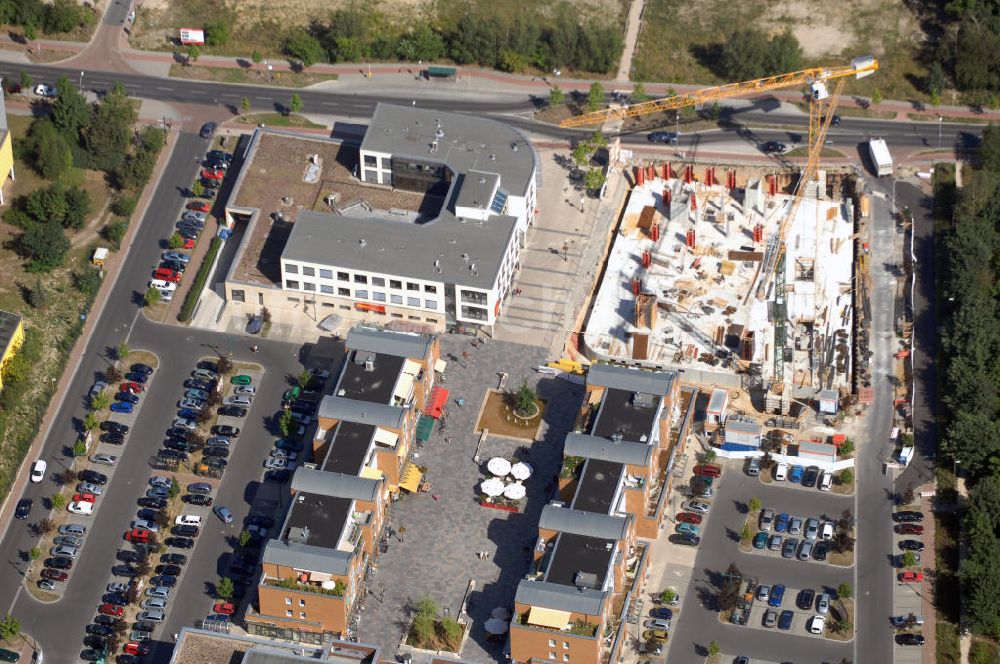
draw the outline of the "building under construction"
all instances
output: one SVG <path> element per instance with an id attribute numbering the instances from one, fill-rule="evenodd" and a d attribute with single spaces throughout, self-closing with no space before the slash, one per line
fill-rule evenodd
<path id="1" fill-rule="evenodd" d="M 693 165 L 675 173 L 669 164 L 637 167 L 633 172 L 634 184 L 624 204 L 618 232 L 609 247 L 604 274 L 597 288 L 584 329 L 583 351 L 594 360 L 617 360 L 675 368 L 684 372 L 687 382 L 746 389 L 762 398 L 759 407 L 770 412 L 788 413 L 793 399 L 837 398 L 851 392 L 853 368 L 854 284 L 857 233 L 854 201 L 842 193 L 853 188 L 843 175 L 821 171 L 807 190 L 786 231 L 784 248 L 779 247 L 779 226 L 792 208 L 795 175 L 711 168 L 695 173 Z"/>

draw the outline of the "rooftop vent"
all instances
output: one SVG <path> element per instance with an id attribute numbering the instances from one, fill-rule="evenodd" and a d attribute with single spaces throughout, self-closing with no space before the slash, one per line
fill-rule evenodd
<path id="1" fill-rule="evenodd" d="M 574 576 L 574 584 L 578 589 L 597 588 L 597 574 L 586 572 L 577 572 Z"/>
<path id="2" fill-rule="evenodd" d="M 612 442 L 617 443 L 621 443 L 623 438 L 623 434 L 619 431 L 612 434 L 611 437 Z"/>
<path id="3" fill-rule="evenodd" d="M 511 145 L 511 149 L 516 152 L 518 150 L 518 146 L 516 142 L 512 142 Z"/>
<path id="4" fill-rule="evenodd" d="M 464 252 L 461 256 L 461 257 L 464 262 L 468 262 L 470 257 L 469 258 L 469 254 L 465 253 Z"/>
<path id="5" fill-rule="evenodd" d="M 360 247 L 363 248 L 367 245 L 367 243 L 366 239 L 362 238 L 359 242 Z"/>
<path id="6" fill-rule="evenodd" d="M 365 372 L 373 372 L 375 368 L 374 363 L 374 357 L 369 357 L 365 359 L 364 366 Z"/>
<path id="7" fill-rule="evenodd" d="M 491 153 L 490 155 L 490 159 L 491 161 L 495 161 L 496 159 L 496 155 L 495 153 Z"/>
<path id="8" fill-rule="evenodd" d="M 637 407 L 650 408 L 654 406 L 655 402 L 654 395 L 638 392 L 634 392 L 632 395 L 632 404 Z"/>
<path id="9" fill-rule="evenodd" d="M 484 176 L 480 176 L 478 179 L 479 184 L 484 184 L 486 183 L 486 179 Z"/>
<path id="10" fill-rule="evenodd" d="M 303 526 L 302 528 L 296 527 L 289 528 L 287 539 L 289 543 L 305 543 L 309 540 L 310 531 L 308 526 Z M 300 501 L 304 496 L 300 497 Z"/>

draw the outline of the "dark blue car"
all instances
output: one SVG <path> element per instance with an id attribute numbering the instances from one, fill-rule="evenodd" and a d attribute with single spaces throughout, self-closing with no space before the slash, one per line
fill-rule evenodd
<path id="1" fill-rule="evenodd" d="M 768 605 L 771 607 L 780 607 L 782 603 L 785 590 L 785 586 L 781 584 L 777 584 L 772 587 L 768 599 Z"/>
<path id="2" fill-rule="evenodd" d="M 790 518 L 789 513 L 780 513 L 775 521 L 774 528 L 777 533 L 786 532 L 789 524 Z"/>
<path id="3" fill-rule="evenodd" d="M 652 610 L 650 614 L 652 618 L 656 619 L 667 620 L 672 620 L 673 615 L 671 609 L 663 607 L 659 607 Z"/>
<path id="4" fill-rule="evenodd" d="M 200 412 L 192 409 L 180 409 L 178 412 L 178 417 L 183 419 L 187 419 L 196 420 Z"/>
<path id="5" fill-rule="evenodd" d="M 132 404 L 137 404 L 140 398 L 130 392 L 118 392 L 115 396 L 116 401 L 125 402 Z"/>
<path id="6" fill-rule="evenodd" d="M 128 414 L 133 412 L 134 405 L 130 402 L 118 401 L 111 404 L 110 408 L 111 412 L 114 412 Z"/>

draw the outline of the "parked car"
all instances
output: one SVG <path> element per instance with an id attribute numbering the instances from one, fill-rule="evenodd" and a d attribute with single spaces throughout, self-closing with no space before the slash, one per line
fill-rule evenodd
<path id="1" fill-rule="evenodd" d="M 192 371 L 192 377 L 196 379 L 211 381 L 217 380 L 218 374 L 213 370 L 201 367 L 199 367 Z"/>
<path id="2" fill-rule="evenodd" d="M 813 559 L 821 562 L 826 560 L 829 549 L 829 543 L 825 541 L 820 541 L 815 546 L 813 550 Z"/>
<path id="3" fill-rule="evenodd" d="M 798 538 L 789 537 L 784 540 L 782 551 L 782 558 L 793 558 L 799 542 Z"/>
<path id="4" fill-rule="evenodd" d="M 700 529 L 696 526 L 692 524 L 688 523 L 678 523 L 675 527 L 675 532 L 680 533 L 684 533 L 696 536 L 700 536 Z"/>
<path id="5" fill-rule="evenodd" d="M 183 514 L 175 517 L 175 525 L 180 525 L 201 526 L 203 520 L 201 516 L 189 514 Z"/>
<path id="6" fill-rule="evenodd" d="M 221 150 L 211 150 L 205 155 L 208 159 L 220 161 L 224 161 L 228 163 L 231 163 L 233 156 L 232 154 Z"/>
<path id="7" fill-rule="evenodd" d="M 906 551 L 911 551 L 920 552 L 924 550 L 924 545 L 920 540 L 907 539 L 899 542 L 898 545 L 899 549 Z"/>
<path id="8" fill-rule="evenodd" d="M 181 409 L 189 409 L 196 412 L 201 410 L 205 405 L 205 401 L 191 398 L 185 398 L 179 401 L 178 406 Z"/>
<path id="9" fill-rule="evenodd" d="M 119 617 L 123 615 L 124 611 L 123 607 L 108 603 L 103 603 L 98 607 L 98 612 L 104 615 L 109 615 Z"/>
<path id="10" fill-rule="evenodd" d="M 201 178 L 209 180 L 219 180 L 223 179 L 225 175 L 225 171 L 221 169 L 203 169 L 200 174 Z"/>
<path id="11" fill-rule="evenodd" d="M 230 509 L 224 506 L 216 506 L 213 511 L 219 519 L 225 523 L 231 523 L 234 521 L 234 517 Z"/>
<path id="12" fill-rule="evenodd" d="M 200 131 L 200 137 L 204 139 L 211 139 L 214 135 L 218 125 L 214 122 L 206 122 L 202 127 Z"/>
<path id="13" fill-rule="evenodd" d="M 682 506 L 682 508 L 687 511 L 703 514 L 707 514 L 710 509 L 711 505 L 703 501 L 695 500 L 688 500 Z"/>
<path id="14" fill-rule="evenodd" d="M 820 615 L 814 615 L 807 622 L 807 629 L 810 633 L 818 635 L 823 634 L 825 627 L 825 618 Z"/>
<path id="15" fill-rule="evenodd" d="M 111 571 L 113 575 L 122 577 L 131 578 L 138 576 L 138 569 L 127 564 L 113 566 Z"/>
<path id="16" fill-rule="evenodd" d="M 768 537 L 768 533 L 761 531 L 754 536 L 752 544 L 755 549 L 762 549 L 766 548 Z"/>
<path id="17" fill-rule="evenodd" d="M 693 474 L 697 476 L 705 476 L 715 478 L 721 477 L 722 468 L 718 466 L 707 464 L 702 464 L 694 466 Z"/>
<path id="18" fill-rule="evenodd" d="M 820 473 L 819 468 L 815 466 L 809 466 L 805 471 L 802 477 L 802 486 L 810 488 L 815 487 Z"/>
<path id="19" fill-rule="evenodd" d="M 785 481 L 787 478 L 789 469 L 789 465 L 785 462 L 781 462 L 775 465 L 775 472 L 774 479 L 777 481 Z"/>
<path id="20" fill-rule="evenodd" d="M 775 511 L 769 508 L 765 508 L 760 511 L 759 526 L 762 531 L 770 533 L 774 525 L 775 515 Z"/>
<path id="21" fill-rule="evenodd" d="M 116 455 L 104 454 L 95 454 L 90 456 L 90 461 L 97 464 L 112 466 L 116 465 L 118 458 Z"/>
<path id="22" fill-rule="evenodd" d="M 214 446 L 210 447 L 206 447 L 203 451 L 203 457 L 216 457 L 226 459 L 229 455 L 229 448 L 222 446 Z"/>
<path id="23" fill-rule="evenodd" d="M 33 483 L 39 483 L 44 480 L 47 468 L 47 462 L 43 460 L 36 460 L 31 467 L 30 476 L 30 481 Z"/>
<path id="24" fill-rule="evenodd" d="M 252 403 L 252 398 L 246 395 L 239 394 L 227 397 L 226 403 L 228 404 L 246 407 L 250 407 Z M 312 419 L 307 417 L 308 421 Z M 308 422 L 304 422 L 303 424 L 309 423 Z M 293 418 L 295 415 L 293 412 Z"/>
<path id="25" fill-rule="evenodd" d="M 213 499 L 209 496 L 194 494 L 189 494 L 183 497 L 183 501 L 190 505 L 210 507 L 213 503 Z"/>
<path id="26" fill-rule="evenodd" d="M 207 219 L 207 213 L 200 211 L 188 209 L 189 210 L 182 214 L 181 219 L 187 221 L 192 221 L 205 222 Z"/>
<path id="27" fill-rule="evenodd" d="M 771 586 L 768 584 L 761 584 L 757 586 L 756 595 L 756 601 L 767 602 L 769 595 Z"/>
<path id="28" fill-rule="evenodd" d="M 897 534 L 908 535 L 922 535 L 924 531 L 924 527 L 918 524 L 904 523 L 894 525 L 894 530 Z"/>
<path id="29" fill-rule="evenodd" d="M 247 408 L 233 404 L 229 404 L 218 408 L 217 412 L 219 416 L 225 416 L 239 418 L 243 418 L 247 416 L 248 412 Z"/>
<path id="30" fill-rule="evenodd" d="M 119 445 L 124 444 L 125 438 L 123 434 L 116 432 L 105 432 L 100 437 L 100 441 L 106 443 L 110 444 Z"/>
<path id="31" fill-rule="evenodd" d="M 776 608 L 782 605 L 785 588 L 784 584 L 776 584 L 771 589 L 768 598 L 768 605 Z"/>
<path id="32" fill-rule="evenodd" d="M 178 536 L 187 537 L 191 538 L 196 537 L 200 534 L 200 530 L 197 526 L 189 525 L 176 525 L 171 530 L 171 534 Z"/>
<path id="33" fill-rule="evenodd" d="M 783 533 L 787 531 L 789 526 L 790 518 L 789 513 L 780 513 L 777 517 L 774 524 L 774 531 L 778 533 Z"/>
<path id="34" fill-rule="evenodd" d="M 919 522 L 924 519 L 923 513 L 918 511 L 901 511 L 893 513 L 893 520 L 898 523 L 910 523 Z"/>
<path id="35" fill-rule="evenodd" d="M 165 509 L 167 504 L 165 497 L 153 496 L 145 496 L 138 499 L 137 504 L 143 507 L 148 507 L 154 509 Z"/>
<path id="36" fill-rule="evenodd" d="M 676 544 L 687 546 L 698 546 L 700 543 L 700 537 L 691 534 L 683 533 L 675 533 L 669 537 L 669 541 Z"/>
<path id="37" fill-rule="evenodd" d="M 131 414 L 134 409 L 134 404 L 129 402 L 123 401 L 116 401 L 111 404 L 110 409 L 111 413 L 112 412 L 124 414 Z"/>
<path id="38" fill-rule="evenodd" d="M 67 509 L 70 513 L 88 516 L 92 515 L 93 511 L 93 503 L 89 502 L 72 502 L 67 505 Z"/>
<path id="39" fill-rule="evenodd" d="M 76 490 L 77 492 L 95 495 L 101 495 L 103 491 L 102 487 L 98 485 L 87 482 L 82 482 L 77 485 Z"/>
<path id="40" fill-rule="evenodd" d="M 33 504 L 33 500 L 29 498 L 23 498 L 18 501 L 15 510 L 15 518 L 19 520 L 25 520 L 29 517 Z"/>
<path id="41" fill-rule="evenodd" d="M 920 634 L 905 633 L 896 635 L 895 639 L 898 645 L 911 646 L 923 646 L 925 643 L 925 637 Z"/>
<path id="42" fill-rule="evenodd" d="M 231 378 L 231 384 L 236 385 L 248 385 L 252 384 L 252 380 L 250 376 L 243 374 L 239 374 Z"/>
<path id="43" fill-rule="evenodd" d="M 39 84 L 35 86 L 34 91 L 35 95 L 41 97 L 49 99 L 54 99 L 57 95 L 57 91 L 55 87 L 45 84 Z"/>
<path id="44" fill-rule="evenodd" d="M 68 573 L 52 568 L 45 568 L 41 570 L 40 575 L 43 579 L 56 582 L 65 582 L 69 577 Z"/>
<path id="45" fill-rule="evenodd" d="M 174 565 L 185 565 L 188 557 L 183 554 L 173 553 L 165 553 L 160 556 L 160 562 L 162 563 Z"/>
<path id="46" fill-rule="evenodd" d="M 793 465 L 790 471 L 788 478 L 790 482 L 800 484 L 802 480 L 804 473 L 804 468 L 799 465 Z"/>
<path id="47" fill-rule="evenodd" d="M 170 547 L 185 549 L 192 549 L 195 541 L 187 537 L 170 537 L 165 540 L 165 544 Z"/>
<path id="48" fill-rule="evenodd" d="M 211 428 L 211 433 L 215 435 L 226 436 L 232 438 L 238 438 L 240 433 L 240 428 L 229 425 L 216 425 Z"/>
<path id="49" fill-rule="evenodd" d="M 676 518 L 678 522 L 687 523 L 697 525 L 701 524 L 703 519 L 702 515 L 690 512 L 682 512 L 677 515 Z M 282 447 L 277 447 L 276 449 L 282 450 Z M 297 450 L 285 450 L 292 452 Z"/>
<path id="50" fill-rule="evenodd" d="M 84 535 L 86 531 L 86 527 L 80 524 L 68 523 L 59 527 L 57 531 L 60 535 L 69 535 L 80 536 Z"/>
<path id="51" fill-rule="evenodd" d="M 811 517 L 806 520 L 804 536 L 808 540 L 815 540 L 819 538 L 820 527 L 819 520 L 815 518 Z"/>
<path id="52" fill-rule="evenodd" d="M 796 605 L 800 610 L 808 611 L 812 609 L 813 604 L 815 597 L 815 591 L 811 589 L 804 589 L 799 592 L 796 601 Z"/>
<path id="53" fill-rule="evenodd" d="M 824 471 L 821 476 L 819 482 L 819 489 L 822 491 L 831 491 L 833 482 L 833 476 L 832 472 L 828 471 Z"/>
<path id="54" fill-rule="evenodd" d="M 812 540 L 805 539 L 801 543 L 797 556 L 800 561 L 805 561 L 809 560 L 812 554 L 814 543 Z"/>

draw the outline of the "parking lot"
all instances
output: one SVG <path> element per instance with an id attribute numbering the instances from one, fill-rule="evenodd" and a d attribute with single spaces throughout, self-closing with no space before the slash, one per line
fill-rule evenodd
<path id="1" fill-rule="evenodd" d="M 809 634 L 804 623 L 813 614 L 794 606 L 798 589 L 810 588 L 818 592 L 835 592 L 841 583 L 853 584 L 853 568 L 836 566 L 824 562 L 788 560 L 777 554 L 740 551 L 739 542 L 751 498 L 757 497 L 763 506 L 803 517 L 814 516 L 819 519 L 835 519 L 846 509 L 853 509 L 853 498 L 808 488 L 790 487 L 781 482 L 766 484 L 746 474 L 741 462 L 716 460 L 725 470 L 713 486 L 712 508 L 704 522 L 690 587 L 686 590 L 684 608 L 672 629 L 667 661 L 703 663 L 706 644 L 715 640 L 723 652 L 749 656 L 754 661 L 785 662 L 794 654 L 796 663 L 840 661 L 844 657 L 853 658 L 851 643 Z M 734 564 L 742 575 L 758 579 L 761 584 L 783 584 L 788 588 L 781 609 L 793 611 L 790 630 L 762 627 L 766 606 L 755 600 L 746 627 L 720 621 L 717 599 L 729 564 Z"/>

